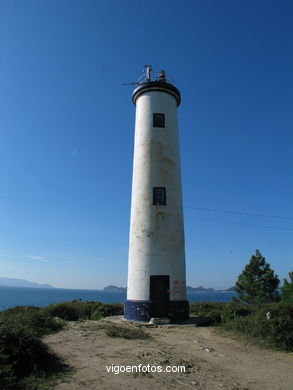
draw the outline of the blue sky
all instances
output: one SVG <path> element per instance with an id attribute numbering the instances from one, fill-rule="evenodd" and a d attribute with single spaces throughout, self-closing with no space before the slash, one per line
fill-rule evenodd
<path id="1" fill-rule="evenodd" d="M 229 1 L 225 0 L 177 1 L 162 1 L 2 0 L 0 4 L 0 236 L 0 276 L 20 278 L 66 288 L 101 288 L 108 284 L 126 285 L 135 108 L 131 101 L 132 87 L 120 84 L 136 81 L 146 64 L 151 64 L 155 70 L 165 69 L 174 79 L 183 96 L 179 109 L 180 142 L 184 201 L 187 277 L 188 285 L 221 288 L 230 287 L 258 247 L 281 279 L 293 269 L 293 200 L 292 72 L 293 58 L 292 29 L 293 5 L 291 1 Z"/>

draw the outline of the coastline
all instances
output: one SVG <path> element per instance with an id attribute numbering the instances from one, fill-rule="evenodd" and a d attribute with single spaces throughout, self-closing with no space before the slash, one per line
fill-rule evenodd
<path id="1" fill-rule="evenodd" d="M 0 286 L 0 311 L 17 306 L 33 306 L 44 307 L 50 304 L 76 300 L 82 300 L 99 301 L 103 303 L 123 303 L 126 298 L 126 292 L 108 292 L 101 290 L 66 289 L 53 288 L 21 287 L 12 287 Z M 187 292 L 187 298 L 190 303 L 195 302 L 203 302 L 207 301 L 214 302 L 230 302 L 233 296 L 237 295 L 236 293 L 227 291 L 205 291 L 194 291 L 190 292 Z"/>

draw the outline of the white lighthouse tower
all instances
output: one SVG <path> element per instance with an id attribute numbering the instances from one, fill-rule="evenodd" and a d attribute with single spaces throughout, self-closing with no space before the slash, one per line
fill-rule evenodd
<path id="1" fill-rule="evenodd" d="M 186 297 L 185 255 L 184 242 L 184 234 L 179 147 L 177 113 L 177 109 L 181 100 L 179 91 L 162 71 L 154 78 L 151 74 L 151 67 L 147 65 L 145 78 L 140 81 L 132 96 L 132 100 L 136 107 L 134 157 L 133 173 L 128 270 L 127 297 L 125 304 L 125 318 L 129 320 L 148 321 L 153 317 L 167 317 L 172 322 L 181 321 L 189 318 L 189 306 Z"/>

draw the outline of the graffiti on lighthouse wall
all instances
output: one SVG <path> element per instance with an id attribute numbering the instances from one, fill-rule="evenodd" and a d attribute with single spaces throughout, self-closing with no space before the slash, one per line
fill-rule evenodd
<path id="1" fill-rule="evenodd" d="M 185 293 L 185 281 L 183 280 L 174 280 L 173 283 L 173 287 L 171 291 L 171 295 L 173 295 L 173 299 L 178 299 L 184 297 Z"/>

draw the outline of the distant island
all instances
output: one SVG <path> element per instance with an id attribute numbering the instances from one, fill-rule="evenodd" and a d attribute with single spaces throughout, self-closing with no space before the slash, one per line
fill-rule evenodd
<path id="1" fill-rule="evenodd" d="M 222 290 L 218 290 L 213 288 L 205 288 L 201 286 L 197 287 L 193 287 L 187 286 L 186 289 L 187 292 L 222 292 L 231 291 L 235 291 L 235 286 L 231 287 L 227 289 Z"/>
<path id="2" fill-rule="evenodd" d="M 201 286 L 197 287 L 195 287 L 187 286 L 186 289 L 187 292 L 209 292 L 218 291 L 212 288 L 205 288 Z"/>
<path id="3" fill-rule="evenodd" d="M 23 279 L 10 278 L 0 277 L 0 286 L 9 287 L 24 287 L 43 288 L 54 288 L 54 287 L 48 284 L 40 284 L 35 282 L 31 282 Z"/>
<path id="4" fill-rule="evenodd" d="M 228 288 L 230 289 L 222 290 L 217 290 L 213 288 L 205 288 L 201 286 L 197 287 L 193 287 L 187 286 L 186 289 L 187 292 L 218 292 L 218 291 L 222 292 L 231 291 L 235 291 L 235 286 Z M 103 291 L 108 292 L 126 292 L 127 290 L 127 288 L 123 287 L 118 287 L 113 285 L 109 285 L 109 286 L 104 287 Z"/>
<path id="5" fill-rule="evenodd" d="M 127 290 L 126 288 L 122 287 L 118 287 L 113 285 L 109 285 L 109 286 L 104 287 L 103 291 L 108 292 L 126 292 Z"/>
<path id="6" fill-rule="evenodd" d="M 219 290 L 222 291 L 236 291 L 236 286 L 233 286 L 225 290 Z"/>

